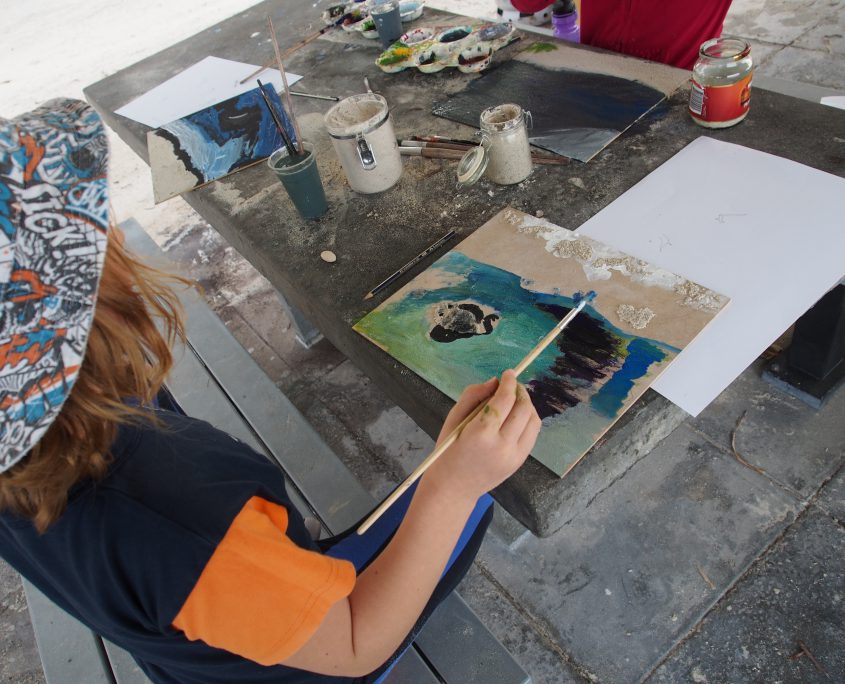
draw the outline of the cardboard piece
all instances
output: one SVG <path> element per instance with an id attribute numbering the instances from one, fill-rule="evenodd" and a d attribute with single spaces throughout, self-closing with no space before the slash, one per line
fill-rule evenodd
<path id="1" fill-rule="evenodd" d="M 354 329 L 455 400 L 468 384 L 482 382 L 514 366 L 572 309 L 575 292 L 595 291 L 598 295 L 520 377 L 545 423 L 532 456 L 563 477 L 727 303 L 726 298 L 695 283 L 528 214 L 506 208 L 356 324 Z"/>

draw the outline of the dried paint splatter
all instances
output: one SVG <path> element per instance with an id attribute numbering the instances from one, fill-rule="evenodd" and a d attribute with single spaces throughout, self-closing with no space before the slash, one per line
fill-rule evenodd
<path id="1" fill-rule="evenodd" d="M 726 298 L 708 289 L 689 280 L 686 280 L 676 285 L 674 292 L 683 298 L 683 305 L 705 311 L 719 311 L 725 304 Z"/>
<path id="2" fill-rule="evenodd" d="M 565 258 L 574 257 L 585 262 L 589 261 L 593 255 L 593 251 L 591 247 L 586 241 L 580 240 L 566 240 L 555 244 L 552 250 L 552 254 L 556 256 Z"/>
<path id="3" fill-rule="evenodd" d="M 636 330 L 644 329 L 656 314 L 650 308 L 646 307 L 638 308 L 629 304 L 622 304 L 617 307 L 616 313 L 620 320 L 626 323 Z"/>

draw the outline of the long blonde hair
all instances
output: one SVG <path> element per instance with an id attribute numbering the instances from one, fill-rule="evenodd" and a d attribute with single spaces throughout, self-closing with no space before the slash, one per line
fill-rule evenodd
<path id="1" fill-rule="evenodd" d="M 156 419 L 145 409 L 157 394 L 173 362 L 171 348 L 177 339 L 185 339 L 179 299 L 169 285 L 177 283 L 192 285 L 189 281 L 145 265 L 124 248 L 122 232 L 112 226 L 99 288 L 95 313 L 85 356 L 76 381 L 60 413 L 43 437 L 22 461 L 0 476 L 0 510 L 10 510 L 31 519 L 39 532 L 44 532 L 66 509 L 69 490 L 78 482 L 87 479 L 100 480 L 106 473 L 110 459 L 109 452 L 121 423 Z M 162 325 L 161 333 L 156 325 L 156 318 Z"/>

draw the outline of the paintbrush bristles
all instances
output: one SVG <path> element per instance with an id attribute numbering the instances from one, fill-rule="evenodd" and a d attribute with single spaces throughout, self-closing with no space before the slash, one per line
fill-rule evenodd
<path id="1" fill-rule="evenodd" d="M 267 18 L 270 35 L 274 49 L 278 66 L 282 79 L 285 97 L 289 113 L 296 137 L 296 144 L 300 154 L 304 154 L 304 150 L 301 133 L 293 109 L 289 87 L 285 71 L 283 65 L 276 35 L 271 17 L 268 14 Z"/>

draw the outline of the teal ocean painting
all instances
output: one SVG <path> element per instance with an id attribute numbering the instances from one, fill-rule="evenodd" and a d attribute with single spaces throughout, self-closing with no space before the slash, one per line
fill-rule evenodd
<path id="1" fill-rule="evenodd" d="M 533 218 L 508 210 L 480 229 L 355 325 L 355 329 L 454 400 L 468 384 L 482 382 L 515 365 L 576 305 L 572 298 L 576 291 L 597 290 L 597 296 L 520 377 L 545 425 L 531 455 L 559 475 L 563 475 L 579 460 L 681 350 L 676 339 L 667 340 L 641 333 L 602 308 L 602 294 L 614 278 L 589 278 L 575 256 L 556 256 L 548 251 L 545 236 L 508 222 L 506 217 Z M 633 290 L 647 292 L 650 286 L 633 281 Z M 508 256 L 502 257 L 490 239 L 497 240 Z M 559 285 L 550 285 L 550 275 L 561 277 Z M 619 292 L 609 294 L 608 300 L 619 300 Z M 559 268 L 565 262 L 578 268 Z M 618 277 L 614 289 L 626 280 Z M 537 260 L 529 258 L 535 248 Z"/>

